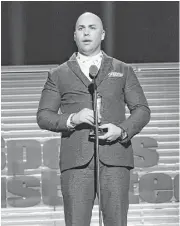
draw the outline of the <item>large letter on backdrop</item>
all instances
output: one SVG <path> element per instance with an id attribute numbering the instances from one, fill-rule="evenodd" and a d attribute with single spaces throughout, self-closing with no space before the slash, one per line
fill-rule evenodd
<path id="1" fill-rule="evenodd" d="M 159 156 L 155 148 L 158 146 L 157 142 L 154 138 L 146 137 L 137 137 L 132 139 L 132 143 L 134 154 L 134 161 L 135 167 L 142 167 L 140 168 L 146 167 L 150 167 L 158 164 Z"/>
<path id="2" fill-rule="evenodd" d="M 57 175 L 57 172 L 48 170 L 49 171 L 43 172 L 42 173 L 42 197 L 44 204 L 53 206 L 62 205 L 63 205 L 62 196 L 59 196 L 59 192 L 61 195 L 60 182 L 60 177 L 61 176 Z"/>
<path id="3" fill-rule="evenodd" d="M 6 178 L 5 177 L 1 177 L 1 208 L 5 208 L 6 206 Z"/>
<path id="4" fill-rule="evenodd" d="M 177 201 L 179 201 L 179 174 L 177 174 L 174 179 L 174 196 Z"/>
<path id="5" fill-rule="evenodd" d="M 6 156 L 4 152 L 5 144 L 5 142 L 3 138 L 1 136 L 1 170 L 3 170 L 5 168 L 6 164 Z"/>
<path id="6" fill-rule="evenodd" d="M 34 169 L 38 168 L 41 164 L 41 146 L 39 142 L 35 140 L 11 140 L 7 142 L 8 166 L 8 174 L 11 175 L 24 175 L 24 170 L 27 169 Z"/>
<path id="7" fill-rule="evenodd" d="M 171 199 L 173 195 L 173 191 L 172 180 L 170 176 L 166 174 L 160 173 L 153 173 L 144 175 L 140 178 L 139 187 L 140 197 L 145 201 L 149 203 L 160 203 L 169 202 Z"/>
<path id="8" fill-rule="evenodd" d="M 139 203 L 139 195 L 135 195 L 134 192 L 135 188 L 136 190 L 139 182 L 138 181 L 138 174 L 133 174 L 132 172 L 130 175 L 130 182 L 129 197 L 129 201 L 131 204 L 135 204 Z"/>
<path id="9" fill-rule="evenodd" d="M 14 207 L 27 207 L 34 206 L 40 203 L 41 199 L 41 195 L 39 190 L 40 184 L 40 183 L 39 179 L 31 176 L 20 176 L 17 178 L 13 178 L 8 180 L 8 191 L 13 194 L 20 197 L 9 197 L 8 200 L 9 205 L 13 206 Z M 30 187 L 36 187 L 39 189 L 34 189 Z"/>

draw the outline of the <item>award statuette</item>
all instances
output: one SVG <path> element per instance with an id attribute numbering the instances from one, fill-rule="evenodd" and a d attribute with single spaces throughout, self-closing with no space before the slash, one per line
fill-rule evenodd
<path id="1" fill-rule="evenodd" d="M 101 118 L 101 112 L 102 98 L 98 92 L 97 95 L 97 109 L 98 117 L 101 121 L 102 116 Z M 90 131 L 89 138 L 91 139 L 95 139 L 95 128 L 92 128 Z M 99 136 L 104 134 L 106 132 L 108 132 L 103 130 L 105 129 L 102 129 L 98 128 L 98 134 Z M 99 121 L 98 125 L 100 126 L 101 124 Z"/>

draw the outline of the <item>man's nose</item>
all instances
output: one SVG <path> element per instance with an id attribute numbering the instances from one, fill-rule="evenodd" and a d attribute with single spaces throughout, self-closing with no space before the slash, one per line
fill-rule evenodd
<path id="1" fill-rule="evenodd" d="M 84 34 L 85 36 L 89 35 L 89 29 L 84 29 Z"/>

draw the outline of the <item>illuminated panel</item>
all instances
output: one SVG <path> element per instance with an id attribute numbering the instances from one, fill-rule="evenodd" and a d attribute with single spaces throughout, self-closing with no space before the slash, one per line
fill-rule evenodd
<path id="1" fill-rule="evenodd" d="M 41 130 L 36 123 L 36 116 L 37 108 L 42 88 L 47 77 L 47 71 L 57 66 L 55 65 L 49 65 L 45 66 L 20 66 L 2 67 L 1 94 L 2 94 L 1 105 L 2 139 L 1 144 L 2 148 L 1 157 L 1 220 L 2 225 L 14 225 L 18 226 L 23 225 L 54 226 L 57 221 L 57 225 L 64 225 L 63 205 L 59 177 L 58 158 L 60 150 L 60 134 L 47 131 Z M 178 226 L 179 198 L 179 141 L 178 137 L 179 115 L 178 105 L 179 97 L 179 73 L 178 69 L 179 65 L 175 63 L 157 63 L 155 64 L 134 64 L 132 65 L 137 74 L 146 96 L 152 112 L 150 122 L 132 141 L 134 150 L 135 168 L 132 172 L 130 190 L 130 205 L 128 217 L 128 226 Z M 96 204 L 93 209 L 92 221 L 91 226 L 98 225 L 98 209 Z M 128 108 L 126 114 L 129 115 Z"/>

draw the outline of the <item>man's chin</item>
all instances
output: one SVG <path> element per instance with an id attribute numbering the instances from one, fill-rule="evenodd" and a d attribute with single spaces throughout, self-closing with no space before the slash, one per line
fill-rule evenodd
<path id="1" fill-rule="evenodd" d="M 95 55 L 101 50 L 98 48 L 87 47 L 89 46 L 81 48 L 78 49 L 78 51 L 82 54 L 86 56 L 90 56 Z"/>
<path id="2" fill-rule="evenodd" d="M 81 53 L 84 55 L 88 56 L 92 54 L 93 54 L 94 51 L 91 49 L 86 48 L 86 49 L 81 50 L 80 54 Z"/>

